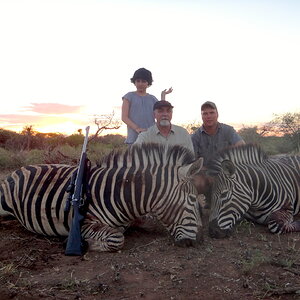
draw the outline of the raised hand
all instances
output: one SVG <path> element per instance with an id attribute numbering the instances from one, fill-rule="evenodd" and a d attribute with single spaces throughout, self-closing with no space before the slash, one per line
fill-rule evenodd
<path id="1" fill-rule="evenodd" d="M 161 100 L 165 100 L 167 94 L 168 94 L 172 93 L 173 89 L 171 86 L 169 89 L 166 89 L 161 92 Z"/>

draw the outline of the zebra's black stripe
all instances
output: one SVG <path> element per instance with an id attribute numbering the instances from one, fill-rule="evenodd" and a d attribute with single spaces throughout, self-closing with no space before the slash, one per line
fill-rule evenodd
<path id="1" fill-rule="evenodd" d="M 290 225 L 293 215 L 299 214 L 300 208 L 300 156 L 293 156 L 281 158 L 268 158 L 262 150 L 252 145 L 247 145 L 226 150 L 222 152 L 214 160 L 210 162 L 208 173 L 212 175 L 215 179 L 212 190 L 212 207 L 210 215 L 210 230 L 213 235 L 223 235 L 225 231 L 233 227 L 237 221 L 245 216 L 256 222 L 268 225 L 272 232 L 277 232 L 292 231 L 291 227 L 296 231 L 300 230 L 300 225 L 296 222 Z M 226 161 L 226 165 L 222 163 Z"/>
<path id="2" fill-rule="evenodd" d="M 201 224 L 199 205 L 196 199 L 196 189 L 191 180 L 185 177 L 186 167 L 195 165 L 199 167 L 190 151 L 180 146 L 168 147 L 151 144 L 146 144 L 141 146 L 132 146 L 124 152 L 112 152 L 97 165 L 91 168 L 88 183 L 91 196 L 83 226 L 82 233 L 93 249 L 104 251 L 114 251 L 122 246 L 124 242 L 123 231 L 137 218 L 148 213 L 155 213 L 177 241 L 184 240 L 198 240 L 198 228 Z M 67 190 L 73 173 L 77 171 L 77 167 L 62 165 L 49 164 L 24 167 L 16 171 L 2 183 L 1 190 L 0 215 L 10 214 L 15 216 L 28 230 L 41 234 L 52 236 L 67 236 L 72 220 L 72 211 L 64 211 L 68 195 Z M 195 166 L 190 168 L 195 172 Z"/>

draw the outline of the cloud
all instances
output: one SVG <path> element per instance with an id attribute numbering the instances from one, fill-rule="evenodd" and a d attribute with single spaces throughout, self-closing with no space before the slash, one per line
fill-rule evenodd
<path id="1" fill-rule="evenodd" d="M 69 105 L 62 104 L 56 103 L 30 103 L 30 106 L 23 106 L 23 107 L 22 111 L 29 112 L 34 112 L 42 114 L 64 114 L 75 113 L 79 113 L 83 106 Z"/>
<path id="2" fill-rule="evenodd" d="M 36 123 L 40 122 L 44 118 L 43 116 L 35 115 L 30 115 L 12 114 L 0 114 L 0 123 L 18 124 Z"/>
<path id="3" fill-rule="evenodd" d="M 51 124 L 60 123 L 68 121 L 71 121 L 77 123 L 85 123 L 82 119 L 74 117 L 57 116 L 45 115 L 37 115 L 17 114 L 0 114 L 0 124 L 2 123 L 13 125 L 28 124 L 32 124 L 36 126 L 43 126 L 46 124 Z"/>
<path id="4" fill-rule="evenodd" d="M 58 115 L 57 116 L 51 115 L 44 115 L 46 114 L 39 115 L 17 114 L 0 114 L 0 128 L 8 129 L 15 131 L 21 131 L 25 125 L 33 125 L 34 130 L 41 132 L 52 132 L 73 133 L 75 129 L 85 127 L 90 121 L 85 118 L 81 119 L 76 117 L 76 115 L 72 116 L 68 116 Z"/>

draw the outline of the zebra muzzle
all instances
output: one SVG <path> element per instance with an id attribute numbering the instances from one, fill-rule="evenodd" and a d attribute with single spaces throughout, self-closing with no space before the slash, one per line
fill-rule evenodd
<path id="1" fill-rule="evenodd" d="M 187 239 L 189 238 L 186 238 L 182 239 L 175 241 L 175 245 L 181 247 L 195 247 L 197 244 L 197 240 Z"/>
<path id="2" fill-rule="evenodd" d="M 215 219 L 209 222 L 209 235 L 213 238 L 224 238 L 230 236 L 231 232 L 231 230 L 227 229 L 226 230 L 222 230 L 218 225 L 217 219 Z"/>
<path id="3" fill-rule="evenodd" d="M 202 226 L 199 226 L 197 231 L 196 238 L 196 239 L 187 238 L 183 238 L 175 241 L 175 245 L 179 246 L 180 247 L 198 247 L 196 246 L 203 242 L 203 230 Z"/>

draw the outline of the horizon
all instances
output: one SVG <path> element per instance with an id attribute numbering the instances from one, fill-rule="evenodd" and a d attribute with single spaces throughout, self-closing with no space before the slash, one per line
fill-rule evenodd
<path id="1" fill-rule="evenodd" d="M 119 135 L 124 136 L 125 139 L 127 134 L 127 129 L 126 124 L 123 123 L 119 129 L 105 130 L 98 136 L 104 136 L 108 134 Z M 244 128 L 249 128 L 258 127 L 262 126 L 268 122 L 263 122 L 259 123 L 250 123 L 246 124 L 240 123 L 225 123 L 233 127 L 237 131 Z M 37 133 L 50 134 L 54 133 L 55 134 L 60 134 L 68 136 L 74 134 L 78 134 L 79 130 L 83 130 L 85 128 L 76 128 L 78 129 L 70 132 L 54 131 L 46 131 L 42 130 L 42 131 L 39 130 L 33 126 L 32 125 L 32 130 Z M 5 128 L 0 126 L 0 129 L 5 130 L 11 131 L 16 133 L 21 134 L 22 130 L 27 126 L 31 126 L 31 124 L 25 124 L 24 127 L 20 128 L 16 130 Z M 188 125 L 193 124 L 201 125 L 202 123 L 203 122 L 198 123 L 190 122 L 191 123 L 179 124 L 175 124 L 184 127 L 185 129 Z M 95 124 L 90 130 L 90 136 L 96 133 L 97 129 Z M 224 122 L 218 121 L 222 124 Z M 174 124 L 173 122 L 171 123 Z"/>

